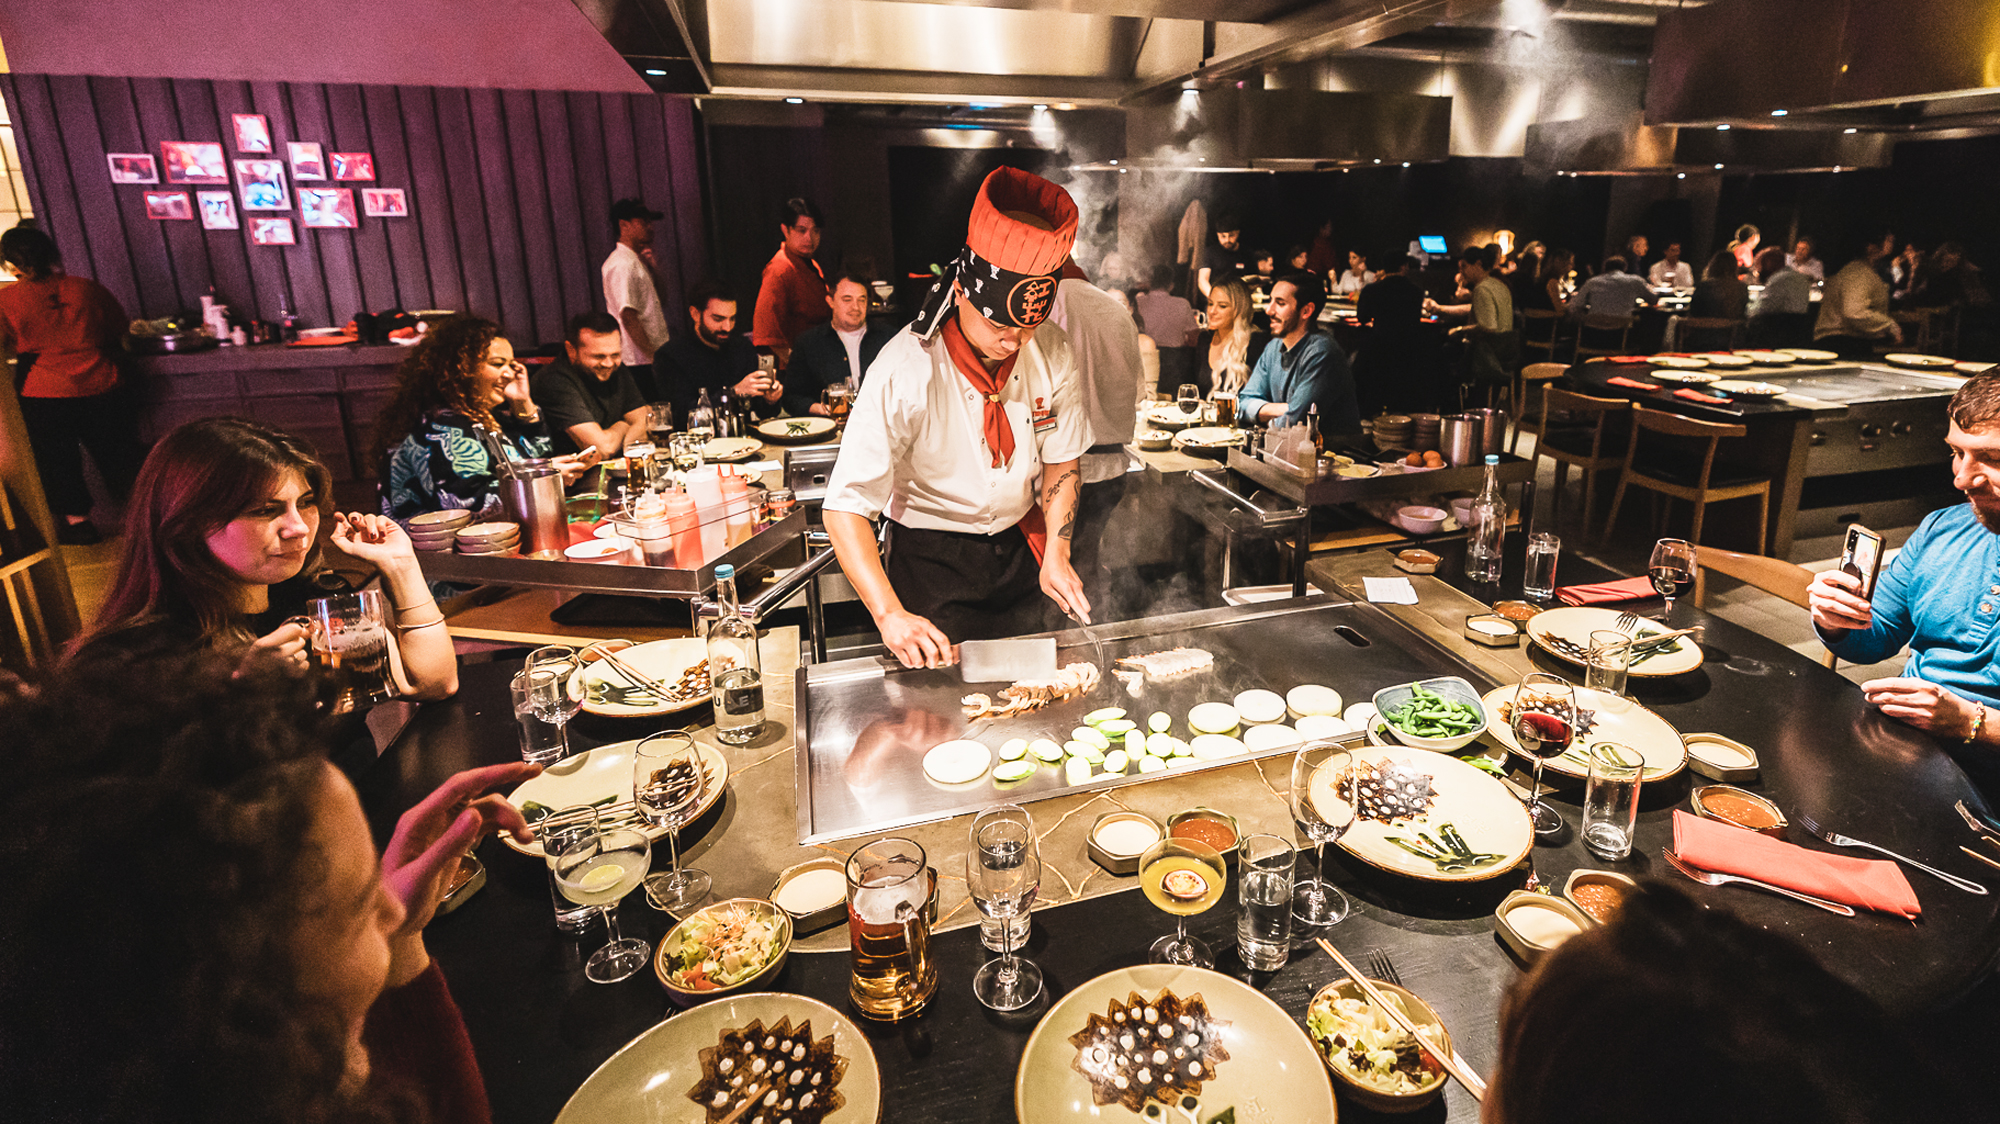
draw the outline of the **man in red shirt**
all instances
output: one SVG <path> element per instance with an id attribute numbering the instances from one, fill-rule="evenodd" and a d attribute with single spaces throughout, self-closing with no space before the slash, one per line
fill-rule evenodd
<path id="1" fill-rule="evenodd" d="M 116 298 L 95 280 L 65 275 L 56 244 L 44 231 L 23 224 L 0 235 L 0 261 L 17 280 L 0 288 L 0 351 L 14 353 L 22 410 L 34 456 L 51 511 L 58 519 L 58 540 L 69 545 L 92 545 L 101 539 L 90 519 L 92 500 L 85 481 L 80 448 L 87 447 L 106 484 L 120 503 L 128 495 L 144 455 L 137 436 L 135 405 L 121 382 L 116 357 L 122 355 L 126 315 Z"/>
<path id="2" fill-rule="evenodd" d="M 781 211 L 782 245 L 764 269 L 754 311 L 751 343 L 775 353 L 781 367 L 788 363 L 793 341 L 801 331 L 831 319 L 826 278 L 813 256 L 820 245 L 822 215 L 811 201 L 796 197 L 786 201 Z"/>

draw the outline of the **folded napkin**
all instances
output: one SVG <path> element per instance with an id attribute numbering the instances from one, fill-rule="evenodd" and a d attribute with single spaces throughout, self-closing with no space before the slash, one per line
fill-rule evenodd
<path id="1" fill-rule="evenodd" d="M 1703 394 L 1689 388 L 1682 388 L 1674 391 L 1674 395 L 1688 400 L 1715 405 L 1730 405 L 1729 399 Z"/>
<path id="2" fill-rule="evenodd" d="M 1632 578 L 1600 583 L 1575 585 L 1557 588 L 1556 597 L 1567 605 L 1575 606 L 1612 603 L 1658 596 L 1648 577 L 1640 576 Z"/>
<path id="3" fill-rule="evenodd" d="M 1659 385 L 1639 381 L 1621 376 L 1615 376 L 1606 380 L 1609 385 L 1619 386 L 1628 388 L 1651 391 L 1660 389 Z"/>
<path id="4" fill-rule="evenodd" d="M 1907 877 L 1895 862 L 1828 854 L 1808 850 L 1767 835 L 1674 810 L 1675 851 L 1686 863 L 1699 869 L 1748 877 L 1843 904 L 1916 919 L 1922 912 Z"/>

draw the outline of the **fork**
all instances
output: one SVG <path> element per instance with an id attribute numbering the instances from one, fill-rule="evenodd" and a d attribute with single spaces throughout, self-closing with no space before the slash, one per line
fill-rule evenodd
<path id="1" fill-rule="evenodd" d="M 2000 824 L 1972 810 L 1962 798 L 1954 804 L 1958 812 L 1973 829 L 1985 833 L 1993 833 L 2000 832 Z"/>
<path id="2" fill-rule="evenodd" d="M 1718 886 L 1733 882 L 1744 883 L 1790 897 L 1840 915 L 1851 917 L 1857 916 L 1853 908 L 1765 882 L 1741 876 L 1703 870 L 1689 865 L 1671 850 L 1663 850 L 1663 856 L 1670 865 L 1692 880 L 1705 885 Z"/>
<path id="3" fill-rule="evenodd" d="M 1618 630 L 1635 634 L 1641 618 L 1629 611 L 1621 613 L 1616 619 L 1615 626 Z"/>
<path id="4" fill-rule="evenodd" d="M 1372 978 L 1403 987 L 1403 982 L 1387 952 L 1380 948 L 1371 948 L 1367 954 L 1368 968 Z"/>
<path id="5" fill-rule="evenodd" d="M 1866 848 L 1888 856 L 1932 875 L 1968 893 L 1986 895 L 1990 892 L 1985 886 L 1940 870 L 1883 847 L 1821 828 L 1819 824 L 1808 814 L 1799 812 L 1799 822 L 1808 832 L 1835 846 Z"/>

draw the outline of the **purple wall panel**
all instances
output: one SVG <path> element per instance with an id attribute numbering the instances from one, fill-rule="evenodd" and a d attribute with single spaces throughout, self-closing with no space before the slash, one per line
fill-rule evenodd
<path id="1" fill-rule="evenodd" d="M 360 86 L 375 160 L 378 186 L 403 188 L 413 218 L 400 221 L 377 220 L 382 229 L 389 261 L 386 269 L 395 282 L 395 302 L 405 308 L 425 308 L 432 299 L 432 275 L 424 244 L 424 218 L 414 212 L 421 203 L 414 189 L 414 178 L 398 91 L 393 87 Z"/>
<path id="2" fill-rule="evenodd" d="M 554 255 L 546 270 L 555 287 L 562 320 L 597 307 L 601 301 L 595 263 L 588 254 L 578 188 L 578 172 L 570 119 L 566 113 L 563 93 L 538 92 L 532 95 L 538 135 L 545 154 L 562 154 L 543 161 L 549 227 Z"/>
<path id="3" fill-rule="evenodd" d="M 695 125 L 691 104 L 682 98 L 663 103 L 667 128 L 668 164 L 671 180 L 671 193 L 657 203 L 675 232 L 678 255 L 673 267 L 659 281 L 667 304 L 670 324 L 678 325 L 682 317 L 682 295 L 692 284 L 711 273 L 706 239 L 701 176 L 696 154 Z"/>

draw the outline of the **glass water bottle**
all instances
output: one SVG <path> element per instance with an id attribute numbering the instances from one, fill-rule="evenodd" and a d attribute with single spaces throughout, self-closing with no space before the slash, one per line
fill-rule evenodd
<path id="1" fill-rule="evenodd" d="M 744 744 L 755 738 L 764 726 L 764 697 L 756 627 L 741 616 L 733 566 L 726 564 L 716 566 L 716 596 L 722 615 L 711 625 L 707 637 L 707 655 L 712 685 L 717 737 L 727 744 Z"/>

